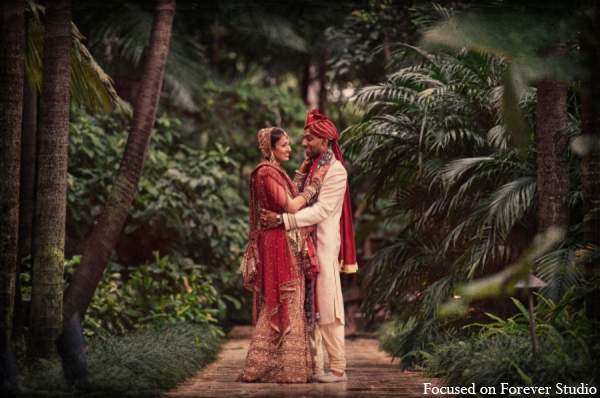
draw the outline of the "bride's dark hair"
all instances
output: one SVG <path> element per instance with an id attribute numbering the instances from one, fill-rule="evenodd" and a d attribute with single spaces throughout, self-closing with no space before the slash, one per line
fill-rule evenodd
<path id="1" fill-rule="evenodd" d="M 275 128 L 271 133 L 270 138 L 271 148 L 275 148 L 276 143 L 280 140 L 281 137 L 287 135 L 287 133 L 283 130 L 279 128 Z"/>

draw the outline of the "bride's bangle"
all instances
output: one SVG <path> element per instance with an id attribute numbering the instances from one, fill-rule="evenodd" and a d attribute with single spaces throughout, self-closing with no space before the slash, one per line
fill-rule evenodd
<path id="1" fill-rule="evenodd" d="M 307 203 L 308 203 L 313 196 L 318 193 L 319 190 L 322 184 L 321 178 L 317 177 L 316 176 L 301 194 L 300 192 L 300 196 L 304 197 Z"/>

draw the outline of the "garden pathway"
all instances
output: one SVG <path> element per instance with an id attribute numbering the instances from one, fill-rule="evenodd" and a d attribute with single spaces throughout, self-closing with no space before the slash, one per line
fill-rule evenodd
<path id="1" fill-rule="evenodd" d="M 432 386 L 440 386 L 438 379 L 424 378 L 420 372 L 399 372 L 398 359 L 392 363 L 389 355 L 379 350 L 377 340 L 371 337 L 346 338 L 347 373 L 349 380 L 345 383 L 276 384 L 272 383 L 237 383 L 235 380 L 243 366 L 250 341 L 252 327 L 233 327 L 216 362 L 211 364 L 177 388 L 162 395 L 163 398 L 204 397 L 305 397 L 423 397 L 424 383 L 432 383 Z M 444 395 L 434 395 L 439 398 Z"/>

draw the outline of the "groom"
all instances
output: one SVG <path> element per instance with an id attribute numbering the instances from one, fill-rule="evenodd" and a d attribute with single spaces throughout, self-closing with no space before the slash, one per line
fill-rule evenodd
<path id="1" fill-rule="evenodd" d="M 261 209 L 261 221 L 263 226 L 267 228 L 279 227 L 282 223 L 286 230 L 317 224 L 316 236 L 317 253 L 320 269 L 316 284 L 317 302 L 319 316 L 318 325 L 309 334 L 315 366 L 315 373 L 311 380 L 328 383 L 347 381 L 344 342 L 344 309 L 340 277 L 340 272 L 353 273 L 357 270 L 352 214 L 347 176 L 338 142 L 339 135 L 333 123 L 325 116 L 313 110 L 308 115 L 304 129 L 302 144 L 307 157 L 296 177 L 295 181 L 305 186 L 310 183 L 316 170 L 326 164 L 331 164 L 319 192 L 306 208 L 299 211 L 295 214 L 285 213 L 280 215 Z M 328 373 L 324 373 L 323 344 L 326 347 L 330 364 Z"/>

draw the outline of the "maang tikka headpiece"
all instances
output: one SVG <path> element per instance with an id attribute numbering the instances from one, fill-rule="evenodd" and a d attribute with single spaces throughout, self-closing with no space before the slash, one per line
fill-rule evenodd
<path id="1" fill-rule="evenodd" d="M 280 127 L 272 127 L 268 128 L 261 129 L 258 133 L 258 140 L 259 148 L 265 159 L 271 162 L 275 163 L 276 161 L 275 157 L 272 151 L 270 143 L 271 141 L 271 134 L 274 130 L 278 129 L 283 131 L 285 135 L 289 137 L 288 133 Z"/>

